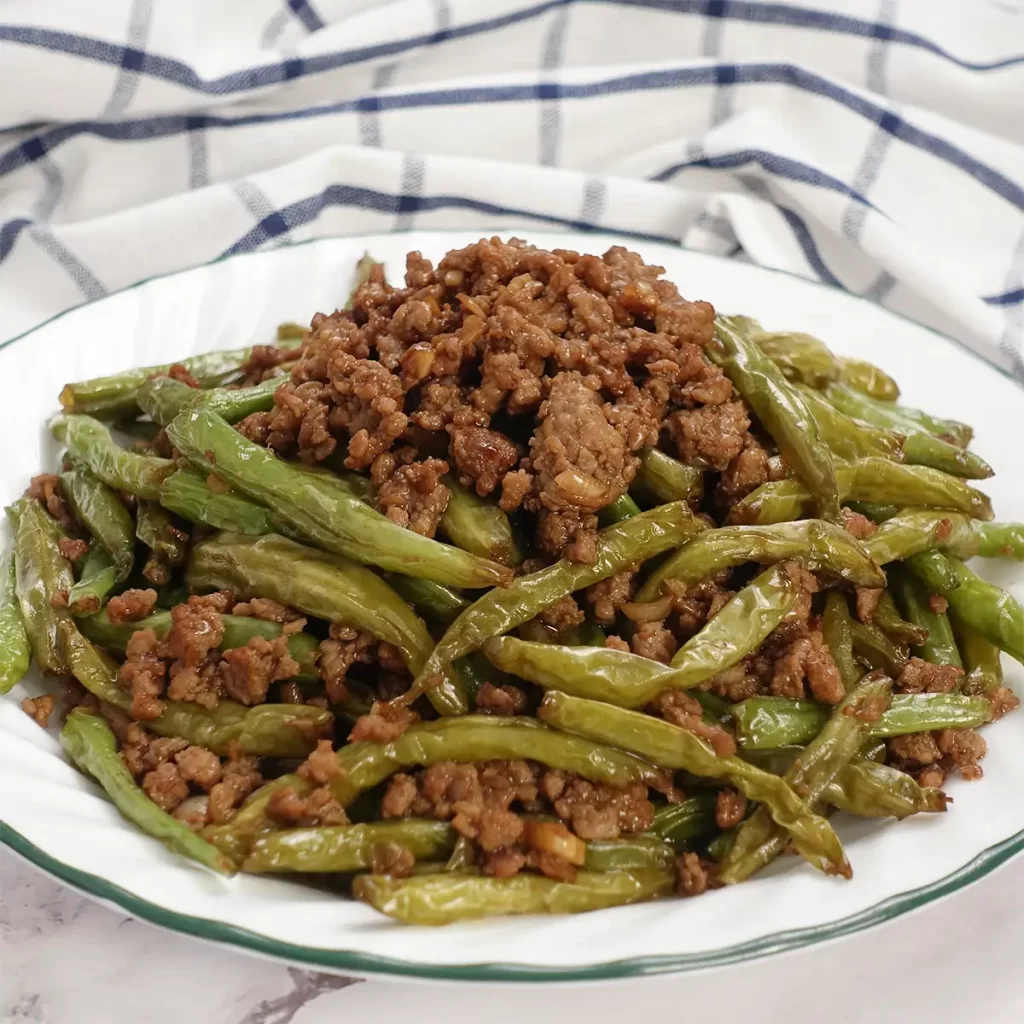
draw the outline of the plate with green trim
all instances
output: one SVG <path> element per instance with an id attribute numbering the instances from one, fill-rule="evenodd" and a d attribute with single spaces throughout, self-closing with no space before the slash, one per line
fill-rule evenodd
<path id="1" fill-rule="evenodd" d="M 673 899 L 573 916 L 498 918 L 435 929 L 397 925 L 362 904 L 279 878 L 246 876 L 224 879 L 176 856 L 123 820 L 98 788 L 63 759 L 54 730 L 42 730 L 18 708 L 21 700 L 49 688 L 32 674 L 0 701 L 0 840 L 19 855 L 68 884 L 136 916 L 179 932 L 307 965 L 352 973 L 472 981 L 608 979 L 732 964 L 845 936 L 923 906 L 987 874 L 1024 848 L 1024 713 L 1012 714 L 985 729 L 988 750 L 982 782 L 949 781 L 950 811 L 897 821 L 833 817 L 855 872 L 849 881 L 825 878 L 797 857 L 783 857 L 749 883 L 711 892 L 698 899 Z M 160 278 L 69 312 L 0 347 L 0 378 L 11 382 L 0 410 L 0 495 L 6 504 L 21 493 L 31 476 L 57 464 L 58 450 L 45 428 L 64 382 L 177 359 L 201 352 L 267 341 L 281 321 L 307 321 L 316 311 L 329 311 L 345 301 L 356 261 L 367 251 L 386 263 L 392 280 L 401 276 L 406 252 L 417 248 L 433 260 L 480 237 L 466 232 L 419 232 L 368 237 L 324 239 L 234 258 Z M 685 296 L 758 318 L 768 329 L 794 329 L 818 335 L 840 354 L 870 359 L 896 377 L 905 403 L 970 422 L 976 431 L 973 447 L 997 473 L 983 484 L 1001 520 L 1024 520 L 1024 454 L 1016 437 L 1022 391 L 1010 380 L 959 344 L 851 295 L 780 273 L 654 243 L 625 241 L 648 261 L 662 265 Z M 625 240 L 596 235 L 536 234 L 529 239 L 539 246 L 599 253 Z M 977 562 L 978 571 L 1024 598 L 1024 571 L 1015 563 Z M 1005 664 L 1006 682 L 1020 690 L 1024 677 L 1016 663 Z"/>

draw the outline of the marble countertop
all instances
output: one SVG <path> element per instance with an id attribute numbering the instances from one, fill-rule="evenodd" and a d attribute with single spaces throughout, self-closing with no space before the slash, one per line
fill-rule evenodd
<path id="1" fill-rule="evenodd" d="M 617 1022 L 640 1010 L 646 1024 L 684 1019 L 713 1020 L 717 1024 L 790 1024 L 795 1020 L 856 1024 L 978 1021 L 987 1024 L 1017 1024 L 1024 1019 L 1024 976 L 1020 969 L 1020 951 L 1024 946 L 1024 858 L 1019 858 L 970 888 L 884 926 L 823 947 L 696 975 L 681 975 L 608 985 L 491 987 L 476 989 L 487 1001 L 487 1024 L 520 1024 L 524 1019 Z M 4 850 L 0 850 L 0 1023 L 7 1024 L 334 1024 L 339 1020 L 371 1018 L 375 1023 L 407 1020 L 414 1007 L 416 1024 L 479 1023 L 480 1004 L 465 986 L 367 981 L 295 968 L 160 930 L 79 896 Z"/>

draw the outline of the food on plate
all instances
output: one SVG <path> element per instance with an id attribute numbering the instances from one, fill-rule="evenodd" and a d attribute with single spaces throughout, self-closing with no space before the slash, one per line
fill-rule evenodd
<path id="1" fill-rule="evenodd" d="M 367 257 L 345 308 L 280 328 L 276 341 L 65 385 L 52 427 L 64 454 L 7 509 L 13 543 L 0 569 L 0 693 L 13 689 L 34 661 L 53 691 L 21 701 L 39 725 L 59 720 L 64 752 L 140 830 L 215 871 L 334 876 L 334 885 L 397 920 L 430 925 L 500 914 L 580 912 L 740 883 L 790 849 L 826 875 L 850 878 L 857 852 L 843 850 L 833 812 L 886 819 L 947 810 L 946 777 L 980 778 L 987 743 L 978 730 L 1020 703 L 1001 675 L 1002 652 L 1024 662 L 1024 607 L 963 562 L 975 556 L 1024 559 L 1024 524 L 998 523 L 979 483 L 993 471 L 970 447 L 972 428 L 901 405 L 898 384 L 877 366 L 835 355 L 822 341 L 689 301 L 637 254 L 616 246 L 600 257 L 491 238 L 447 254 L 436 267 L 413 251 L 401 286 Z"/>

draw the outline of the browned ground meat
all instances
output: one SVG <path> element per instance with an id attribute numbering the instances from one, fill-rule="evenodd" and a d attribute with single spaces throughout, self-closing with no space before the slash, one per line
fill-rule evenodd
<path id="1" fill-rule="evenodd" d="M 419 714 L 402 705 L 393 705 L 385 701 L 376 701 L 372 706 L 371 713 L 358 718 L 348 737 L 351 742 L 366 740 L 384 744 L 389 743 L 401 736 L 410 726 L 419 720 Z"/>
<path id="2" fill-rule="evenodd" d="M 716 799 L 715 818 L 717 826 L 723 830 L 735 826 L 743 819 L 746 809 L 746 797 L 734 790 L 726 788 L 719 791 Z"/>
<path id="3" fill-rule="evenodd" d="M 186 384 L 189 388 L 198 389 L 201 387 L 200 383 L 190 372 L 185 365 L 178 363 L 174 363 L 168 368 L 166 376 L 181 383 Z"/>
<path id="4" fill-rule="evenodd" d="M 288 635 L 282 634 L 271 641 L 259 636 L 251 637 L 245 647 L 224 650 L 218 668 L 219 680 L 227 696 L 243 704 L 250 705 L 261 703 L 265 700 L 271 683 L 288 679 L 298 674 L 299 666 L 289 654 Z M 176 680 L 171 683 L 171 691 L 175 686 Z"/>
<path id="5" fill-rule="evenodd" d="M 483 683 L 475 697 L 475 707 L 478 712 L 489 714 L 508 716 L 520 715 L 525 712 L 527 705 L 527 697 L 523 690 L 516 686 L 508 684 L 497 686 L 488 681 Z"/>
<path id="6" fill-rule="evenodd" d="M 726 589 L 723 585 L 727 578 L 727 573 L 719 572 L 689 587 L 683 587 L 678 581 L 670 580 L 665 583 L 664 589 L 672 599 L 672 607 L 676 617 L 673 625 L 679 633 L 681 639 L 685 640 L 697 632 L 734 596 L 733 591 Z"/>
<path id="7" fill-rule="evenodd" d="M 749 416 L 743 402 L 730 401 L 717 405 L 710 405 L 678 411 L 669 417 L 668 428 L 682 460 L 689 463 L 705 463 L 710 469 L 725 470 L 744 448 L 750 423 Z"/>
<path id="8" fill-rule="evenodd" d="M 744 442 L 744 447 L 728 464 L 721 476 L 718 492 L 719 501 L 724 507 L 729 507 L 769 480 L 769 454 L 752 435 L 748 434 Z"/>
<path id="9" fill-rule="evenodd" d="M 642 784 L 620 789 L 587 781 L 571 773 L 546 769 L 527 761 L 493 761 L 482 764 L 438 763 L 413 775 L 401 773 L 393 776 L 381 804 L 384 818 L 422 816 L 451 821 L 454 828 L 482 850 L 484 872 L 504 878 L 530 866 L 554 877 L 575 877 L 562 858 L 551 859 L 551 829 L 537 831 L 523 821 L 521 813 L 557 815 L 580 838 L 618 838 L 621 834 L 645 831 L 653 819 L 653 807 Z"/>
<path id="10" fill-rule="evenodd" d="M 872 620 L 884 593 L 884 588 L 871 588 L 855 587 L 856 599 L 856 610 L 858 619 L 864 623 L 870 623 Z"/>
<path id="11" fill-rule="evenodd" d="M 31 478 L 29 486 L 24 493 L 27 497 L 40 501 L 46 508 L 49 513 L 65 531 L 75 531 L 77 527 L 76 519 L 63 495 L 59 479 L 55 474 L 40 474 Z"/>
<path id="12" fill-rule="evenodd" d="M 370 868 L 373 874 L 388 875 L 395 878 L 402 878 L 411 876 L 415 867 L 415 857 L 409 849 L 394 841 L 385 841 L 375 845 L 371 852 Z"/>
<path id="13" fill-rule="evenodd" d="M 1020 706 L 1020 700 L 1012 690 L 1006 687 L 998 687 L 986 694 L 992 706 L 992 721 L 997 720 L 1007 713 L 1016 709 Z"/>
<path id="14" fill-rule="evenodd" d="M 679 727 L 691 732 L 708 742 L 720 757 L 732 757 L 736 751 L 736 745 L 732 735 L 720 727 L 703 722 L 702 709 L 699 703 L 682 690 L 669 690 L 659 695 L 651 705 L 652 712 Z"/>
<path id="15" fill-rule="evenodd" d="M 687 897 L 701 895 L 714 885 L 715 866 L 712 862 L 701 859 L 696 853 L 686 852 L 679 857 L 677 862 L 680 895 Z"/>
<path id="16" fill-rule="evenodd" d="M 156 605 L 158 595 L 156 590 L 150 589 L 131 589 L 109 599 L 106 607 L 108 616 L 111 622 L 117 624 L 137 621 L 151 614 Z"/>
<path id="17" fill-rule="evenodd" d="M 459 472 L 459 481 L 465 486 L 474 488 L 479 495 L 488 495 L 501 484 L 506 474 L 517 465 L 521 454 L 517 445 L 504 435 L 494 430 L 478 426 L 454 426 L 449 428 L 450 440 L 450 454 Z"/>
<path id="18" fill-rule="evenodd" d="M 912 656 L 907 662 L 896 681 L 895 688 L 898 692 L 911 693 L 935 693 L 950 692 L 956 688 L 964 674 L 963 669 L 950 665 L 940 666 Z"/>
<path id="19" fill-rule="evenodd" d="M 744 444 L 747 420 L 727 378 L 703 356 L 712 334 L 714 310 L 706 303 L 684 301 L 674 286 L 660 279 L 662 268 L 647 265 L 635 254 L 616 246 L 600 258 L 563 250 L 548 253 L 516 240 L 491 238 L 449 253 L 435 268 L 416 252 L 408 255 L 404 287 L 389 286 L 379 265 L 353 295 L 350 309 L 315 316 L 286 383 L 275 392 L 273 411 L 248 417 L 237 426 L 245 436 L 288 457 L 316 463 L 344 450 L 349 468 L 364 470 L 399 445 L 412 446 L 415 464 L 444 456 L 463 484 L 485 495 L 500 490 L 503 509 L 526 508 L 537 520 L 537 546 L 550 553 L 588 562 L 595 557 L 596 512 L 629 487 L 639 447 L 658 443 L 660 429 L 673 410 L 699 419 L 704 409 L 717 410 L 696 430 L 694 446 L 702 458 L 730 460 Z M 385 493 L 382 508 L 403 510 L 411 472 L 400 474 L 395 498 Z M 407 526 L 419 521 L 411 509 Z"/>
<path id="20" fill-rule="evenodd" d="M 297 774 L 301 777 L 317 786 L 325 785 L 338 775 L 341 771 L 331 740 L 322 739 L 297 770 Z"/>
<path id="21" fill-rule="evenodd" d="M 586 589 L 586 600 L 593 612 L 594 617 L 598 624 L 608 626 L 615 622 L 616 614 L 621 607 L 633 599 L 635 570 L 628 570 L 616 574 Z"/>
<path id="22" fill-rule="evenodd" d="M 151 799 L 166 812 L 174 810 L 189 794 L 189 788 L 176 765 L 167 761 L 145 775 L 142 782 L 142 788 Z"/>
<path id="23" fill-rule="evenodd" d="M 844 506 L 842 512 L 844 528 L 859 541 L 868 538 L 878 529 L 877 525 L 865 516 Z"/>
<path id="24" fill-rule="evenodd" d="M 969 780 L 980 779 L 983 773 L 977 762 L 983 758 L 987 752 L 986 740 L 974 729 L 963 728 L 959 729 L 946 729 L 939 732 L 937 738 L 938 749 L 951 760 L 960 770 L 962 777 Z"/>
<path id="25" fill-rule="evenodd" d="M 645 623 L 634 632 L 630 639 L 631 650 L 635 654 L 667 664 L 675 653 L 678 647 L 678 643 L 675 636 L 670 630 L 665 628 L 663 622 Z"/>
<path id="26" fill-rule="evenodd" d="M 272 793 L 267 804 L 267 814 L 270 819 L 286 827 L 305 827 L 339 825 L 344 825 L 349 823 L 343 807 L 335 798 L 328 787 L 321 786 L 313 789 L 303 796 L 298 794 L 293 787 L 285 787 Z"/>
<path id="27" fill-rule="evenodd" d="M 84 557 L 89 549 L 89 543 L 83 540 L 62 537 L 58 543 L 58 548 L 61 554 L 70 561 L 75 562 Z"/>
<path id="28" fill-rule="evenodd" d="M 544 610 L 538 617 L 542 624 L 559 633 L 582 623 L 586 617 L 575 601 L 572 596 L 567 595 Z"/>
<path id="29" fill-rule="evenodd" d="M 42 728 L 46 728 L 49 722 L 49 718 L 55 708 L 55 698 L 53 694 L 48 693 L 35 698 L 27 697 L 21 701 L 21 708 L 27 714 Z"/>
<path id="30" fill-rule="evenodd" d="M 371 477 L 378 488 L 376 499 L 378 508 L 393 521 L 424 536 L 433 537 L 448 504 L 450 492 L 440 479 L 448 470 L 448 463 L 439 459 L 429 458 L 419 462 L 414 461 L 415 453 L 412 448 L 403 448 L 397 453 L 383 453 L 374 460 L 371 469 Z"/>
<path id="31" fill-rule="evenodd" d="M 254 345 L 248 358 L 241 368 L 243 376 L 240 386 L 250 386 L 281 373 L 278 368 L 281 364 L 294 361 L 299 356 L 299 351 L 295 348 L 281 348 L 269 345 Z"/>
<path id="32" fill-rule="evenodd" d="M 888 741 L 888 748 L 890 755 L 898 764 L 915 765 L 926 765 L 933 764 L 939 761 L 942 756 L 933 733 L 917 733 L 893 738 Z"/>
<path id="33" fill-rule="evenodd" d="M 319 645 L 318 668 L 325 685 L 328 699 L 333 703 L 341 703 L 349 696 L 345 681 L 350 668 L 356 663 L 370 664 L 374 658 L 377 643 L 370 634 L 348 627 L 335 624 L 330 627 L 329 638 Z"/>
<path id="34" fill-rule="evenodd" d="M 938 615 L 942 615 L 947 612 L 949 605 L 948 600 L 942 596 L 937 594 L 929 594 L 928 599 L 929 607 L 934 614 Z"/>

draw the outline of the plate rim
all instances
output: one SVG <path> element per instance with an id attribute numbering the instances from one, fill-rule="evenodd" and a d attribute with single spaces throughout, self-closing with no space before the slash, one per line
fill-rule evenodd
<path id="1" fill-rule="evenodd" d="M 1024 850 L 1024 829 L 984 849 L 963 865 L 931 883 L 896 894 L 842 919 L 774 933 L 740 943 L 698 952 L 624 958 L 588 964 L 555 967 L 517 962 L 494 962 L 463 964 L 431 964 L 350 950 L 337 950 L 291 943 L 243 927 L 166 908 L 129 891 L 109 879 L 75 867 L 50 854 L 5 822 L 0 821 L 0 844 L 42 871 L 89 897 L 114 906 L 149 923 L 194 938 L 311 967 L 366 975 L 439 981 L 506 982 L 562 982 L 609 981 L 723 967 L 839 939 L 885 923 L 923 907 L 980 880 Z M 275 247 L 223 255 L 211 261 L 147 277 L 100 298 L 67 308 L 0 344 L 1 351 L 62 318 L 158 280 L 175 277 L 238 258 L 335 241 L 414 235 L 476 233 L 476 229 L 457 228 L 327 235 L 281 243 Z M 984 366 L 1020 386 L 1013 374 L 988 360 L 966 344 L 927 325 L 846 290 L 783 269 L 751 265 L 761 272 L 780 274 L 878 308 L 884 312 L 952 343 Z M 586 235 L 637 241 L 669 247 L 710 260 L 733 262 L 729 257 L 625 232 L 541 230 L 542 234 Z M 481 235 L 513 229 L 480 228 Z"/>

